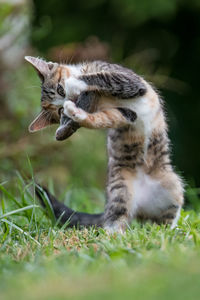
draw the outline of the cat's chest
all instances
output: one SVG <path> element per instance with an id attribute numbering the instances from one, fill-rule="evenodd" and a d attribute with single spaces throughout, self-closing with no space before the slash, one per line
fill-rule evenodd
<path id="1" fill-rule="evenodd" d="M 162 185 L 158 179 L 151 178 L 150 176 L 146 174 L 141 171 L 140 170 L 132 181 L 133 194 L 131 206 L 132 208 L 132 212 L 137 215 L 137 214 L 141 214 L 149 216 L 158 216 L 171 202 L 171 198 L 169 192 Z"/>

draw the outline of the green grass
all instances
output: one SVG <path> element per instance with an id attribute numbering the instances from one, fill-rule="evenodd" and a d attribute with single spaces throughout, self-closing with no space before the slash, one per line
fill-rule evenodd
<path id="1" fill-rule="evenodd" d="M 34 183 L 33 178 L 27 185 L 19 174 L 15 182 L 1 184 L 2 197 L 0 219 L 0 299 L 112 299 L 199 299 L 200 291 L 200 213 L 192 211 L 182 211 L 177 229 L 172 230 L 168 227 L 160 226 L 148 223 L 144 225 L 134 222 L 124 235 L 115 234 L 109 237 L 102 229 L 96 230 L 95 228 L 79 230 L 71 229 L 64 230 L 57 227 L 53 218 L 47 218 L 43 210 L 39 205 L 32 192 Z M 102 193 L 95 191 L 97 201 L 91 204 L 90 197 L 93 190 L 82 189 L 78 190 L 71 188 L 64 192 L 65 202 L 74 208 L 98 212 L 102 209 Z M 191 198 L 193 203 L 198 200 L 194 189 L 190 189 L 187 193 Z M 83 207 L 78 196 L 80 193 L 86 206 Z M 70 202 L 72 196 L 74 203 Z"/>

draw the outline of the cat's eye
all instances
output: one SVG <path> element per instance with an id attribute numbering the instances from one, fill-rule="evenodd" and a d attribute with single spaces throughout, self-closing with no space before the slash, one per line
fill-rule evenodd
<path id="1" fill-rule="evenodd" d="M 59 84 L 58 84 L 57 88 L 57 92 L 60 96 L 65 97 L 65 92 L 63 87 Z"/>

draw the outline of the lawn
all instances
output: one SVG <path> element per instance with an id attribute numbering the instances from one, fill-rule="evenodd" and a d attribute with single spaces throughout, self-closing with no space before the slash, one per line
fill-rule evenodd
<path id="1" fill-rule="evenodd" d="M 3 194 L 0 221 L 0 299 L 114 299 L 195 299 L 199 299 L 200 291 L 200 214 L 197 210 L 183 210 L 177 228 L 172 230 L 168 227 L 148 223 L 141 225 L 135 221 L 124 235 L 115 234 L 109 237 L 103 229 L 82 229 L 82 230 L 59 228 L 52 217 L 48 219 L 33 194 L 34 176 L 28 183 L 18 174 L 10 187 L 8 183 L 2 183 L 0 187 Z M 85 210 L 98 212 L 102 209 L 102 191 L 96 191 L 97 201 L 91 205 L 90 195 L 94 191 L 69 188 L 63 194 L 66 203 L 77 209 L 84 209 L 79 200 L 80 194 L 84 197 Z M 197 200 L 196 189 L 188 189 L 187 196 L 193 203 Z M 73 205 L 69 200 L 73 195 Z"/>

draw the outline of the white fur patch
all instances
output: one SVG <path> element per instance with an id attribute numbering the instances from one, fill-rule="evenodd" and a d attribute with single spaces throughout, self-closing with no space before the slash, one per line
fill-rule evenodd
<path id="1" fill-rule="evenodd" d="M 134 121 L 134 125 L 140 133 L 145 134 L 150 131 L 152 131 L 152 122 L 159 108 L 159 103 L 154 109 L 151 107 L 149 98 L 146 96 L 142 96 L 144 97 L 139 97 L 135 99 L 126 100 L 120 101 L 122 107 L 126 107 L 136 112 L 137 116 L 137 118 L 135 122 Z"/>
<path id="2" fill-rule="evenodd" d="M 83 91 L 87 89 L 87 84 L 84 82 L 72 76 L 65 80 L 65 86 L 66 96 L 68 99 L 72 97 L 77 96 Z"/>
<path id="3" fill-rule="evenodd" d="M 64 114 L 65 114 L 72 119 L 77 122 L 80 122 L 86 119 L 87 117 L 87 113 L 81 109 L 77 108 L 74 102 L 67 100 L 69 101 L 65 101 L 64 106 Z"/>
<path id="4" fill-rule="evenodd" d="M 71 97 L 78 96 L 82 91 L 87 90 L 87 84 L 83 81 L 78 79 L 78 78 L 81 74 L 82 76 L 81 65 L 70 65 L 68 66 L 70 73 L 70 78 L 69 76 L 66 80 L 65 78 L 65 90 L 67 99 L 70 99 Z"/>
<path id="5" fill-rule="evenodd" d="M 137 119 L 135 121 L 133 125 L 136 129 L 138 133 L 139 133 L 145 137 L 144 151 L 145 155 L 147 151 L 147 147 L 149 140 L 149 138 L 153 130 L 155 125 L 153 121 L 160 107 L 159 101 L 157 96 L 150 86 L 149 88 L 148 86 L 148 90 L 147 94 L 141 97 L 135 98 L 137 99 L 132 99 L 120 101 L 120 106 L 129 108 L 133 111 L 135 111 L 137 115 Z M 153 108 L 151 104 L 151 98 L 154 97 L 157 102 L 157 106 L 156 104 Z"/>
<path id="6" fill-rule="evenodd" d="M 52 103 L 57 106 L 63 106 L 63 104 L 65 100 L 63 99 L 57 99 L 52 102 Z"/>
<path id="7" fill-rule="evenodd" d="M 139 213 L 145 214 L 146 216 L 153 217 L 160 216 L 160 213 L 164 211 L 168 207 L 172 204 L 173 204 L 173 200 L 171 196 L 169 191 L 163 187 L 159 181 L 151 178 L 151 177 L 145 174 L 140 171 L 134 180 L 133 183 L 133 192 L 134 194 L 132 206 L 132 215 L 135 216 Z"/>

